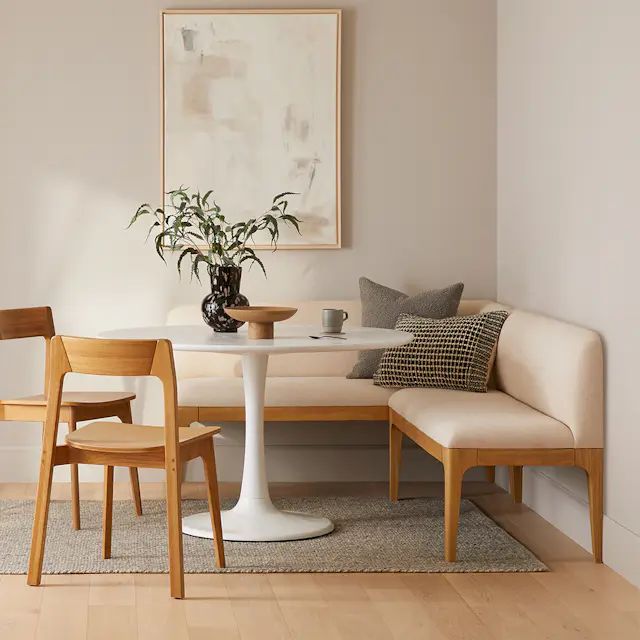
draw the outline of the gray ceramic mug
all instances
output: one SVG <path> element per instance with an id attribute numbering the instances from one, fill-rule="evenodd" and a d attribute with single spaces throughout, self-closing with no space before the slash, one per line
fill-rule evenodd
<path id="1" fill-rule="evenodd" d="M 347 320 L 349 316 L 347 312 L 341 309 L 322 309 L 322 330 L 326 333 L 342 333 L 343 322 Z"/>

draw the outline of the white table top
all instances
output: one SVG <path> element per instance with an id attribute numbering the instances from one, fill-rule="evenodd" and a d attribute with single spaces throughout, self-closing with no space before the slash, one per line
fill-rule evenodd
<path id="1" fill-rule="evenodd" d="M 102 333 L 100 337 L 126 339 L 169 339 L 175 351 L 191 351 L 239 354 L 252 353 L 289 353 L 306 352 L 366 350 L 399 346 L 410 342 L 413 337 L 411 333 L 389 329 L 354 327 L 345 327 L 342 337 L 346 340 L 331 338 L 311 339 L 309 335 L 322 335 L 318 326 L 304 326 L 285 323 L 275 323 L 275 338 L 263 340 L 249 340 L 245 326 L 236 333 L 216 333 L 206 325 L 176 326 L 165 326 L 130 328 L 109 331 Z"/>

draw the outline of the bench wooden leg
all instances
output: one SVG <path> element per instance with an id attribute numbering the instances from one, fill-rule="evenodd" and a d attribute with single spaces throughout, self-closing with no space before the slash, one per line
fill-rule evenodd
<path id="1" fill-rule="evenodd" d="M 509 466 L 510 486 L 510 491 L 515 503 L 521 503 L 522 501 L 523 466 Z"/>
<path id="2" fill-rule="evenodd" d="M 443 449 L 443 458 L 445 485 L 445 524 L 444 528 L 445 544 L 445 561 L 450 562 L 455 562 L 457 557 L 457 536 L 462 489 L 462 482 L 465 471 L 476 463 L 477 457 L 477 451 L 468 449 Z"/>
<path id="3" fill-rule="evenodd" d="M 587 473 L 590 514 L 590 518 L 592 541 L 592 549 L 594 561 L 598 563 L 602 563 L 603 557 L 603 449 L 576 449 L 576 465 L 584 469 Z"/>
<path id="4" fill-rule="evenodd" d="M 391 501 L 397 501 L 399 492 L 399 482 L 403 434 L 397 427 L 390 422 L 389 429 L 389 497 Z"/>

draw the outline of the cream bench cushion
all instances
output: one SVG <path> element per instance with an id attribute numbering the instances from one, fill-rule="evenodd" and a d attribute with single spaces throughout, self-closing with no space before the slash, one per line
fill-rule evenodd
<path id="1" fill-rule="evenodd" d="M 324 377 L 268 377 L 266 382 L 265 397 L 265 406 L 270 407 L 357 406 L 386 406 L 394 390 L 374 386 L 371 380 L 353 380 L 332 376 Z M 244 407 L 243 379 L 236 377 L 204 377 L 183 379 L 178 382 L 178 395 L 181 407 Z"/>
<path id="2" fill-rule="evenodd" d="M 436 389 L 402 389 L 391 395 L 389 402 L 390 408 L 438 444 L 447 448 L 522 449 L 551 449 L 574 448 L 574 439 L 571 430 L 564 424 L 534 409 L 503 392 L 497 390 L 481 393 Z"/>

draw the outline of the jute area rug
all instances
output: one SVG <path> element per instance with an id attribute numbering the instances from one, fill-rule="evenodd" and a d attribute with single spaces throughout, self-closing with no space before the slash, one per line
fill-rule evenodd
<path id="1" fill-rule="evenodd" d="M 295 497 L 275 500 L 281 509 L 322 514 L 335 522 L 335 530 L 331 534 L 310 540 L 262 543 L 226 542 L 227 572 L 238 573 L 343 572 L 545 572 L 548 568 L 528 550 L 467 499 L 462 502 L 458 541 L 458 563 L 446 563 L 443 558 L 443 501 L 435 498 L 415 498 L 393 503 L 382 497 Z M 129 501 L 114 502 L 112 560 L 101 559 L 101 502 L 82 501 L 82 531 L 71 529 L 70 501 L 51 502 L 43 572 L 48 574 L 167 573 L 166 521 L 164 500 L 151 500 L 143 502 L 144 516 L 137 518 Z M 26 500 L 0 501 L 0 574 L 25 574 L 27 566 L 34 502 Z M 189 573 L 215 573 L 212 541 L 183 535 L 185 571 Z M 207 502 L 200 500 L 184 500 L 183 516 L 207 510 Z"/>

